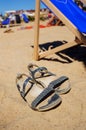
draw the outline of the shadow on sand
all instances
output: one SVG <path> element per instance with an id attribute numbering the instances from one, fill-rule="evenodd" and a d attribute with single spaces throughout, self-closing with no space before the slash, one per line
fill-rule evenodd
<path id="1" fill-rule="evenodd" d="M 63 51 L 56 53 L 54 53 L 58 56 L 55 58 L 46 58 L 46 57 L 42 59 L 45 60 L 52 61 L 64 63 L 70 63 L 74 61 L 72 60 L 77 60 L 81 62 L 83 62 L 83 63 L 86 69 L 86 45 L 79 45 L 66 49 Z M 41 51 L 45 51 L 49 49 L 50 47 L 52 49 L 57 47 L 58 46 L 63 45 L 61 44 L 65 44 L 68 42 L 66 41 L 55 41 L 51 43 L 46 43 L 39 45 Z M 61 59 L 58 58 L 59 56 L 60 58 Z"/>

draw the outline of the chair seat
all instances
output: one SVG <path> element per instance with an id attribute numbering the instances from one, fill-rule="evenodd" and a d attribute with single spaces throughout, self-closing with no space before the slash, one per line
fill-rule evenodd
<path id="1" fill-rule="evenodd" d="M 81 9 L 71 0 L 50 0 L 56 8 L 58 8 L 60 11 L 61 12 L 65 15 L 63 16 L 66 16 L 67 19 L 72 22 L 81 33 L 85 33 L 86 35 L 86 12 L 85 12 Z"/>

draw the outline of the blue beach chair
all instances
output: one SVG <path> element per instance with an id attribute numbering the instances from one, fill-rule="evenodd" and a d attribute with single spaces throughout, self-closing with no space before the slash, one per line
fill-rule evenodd
<path id="1" fill-rule="evenodd" d="M 25 23 L 28 23 L 29 22 L 29 18 L 24 14 L 22 14 L 23 19 Z"/>
<path id="2" fill-rule="evenodd" d="M 5 25 L 9 25 L 10 23 L 10 18 L 6 18 L 3 22 L 2 20 L 2 26 Z"/>
<path id="3" fill-rule="evenodd" d="M 75 40 L 70 43 L 64 44 L 56 48 L 50 50 L 46 52 L 46 51 L 42 53 L 38 54 L 38 47 L 37 43 L 38 45 L 38 40 L 39 34 L 37 33 L 38 29 L 37 30 L 38 26 L 37 26 L 36 30 L 35 28 L 36 33 L 35 38 L 36 39 L 35 44 L 36 44 L 34 50 L 34 56 L 37 61 L 40 58 L 42 58 L 50 54 L 51 54 L 62 51 L 63 50 L 76 45 L 81 44 L 85 44 L 86 46 L 86 35 L 85 37 L 86 31 L 86 11 L 85 13 L 82 9 L 81 10 L 78 6 L 73 0 L 41 0 L 58 18 L 59 16 L 59 18 L 70 30 L 71 31 L 72 31 L 74 35 L 75 33 Z M 37 19 L 39 19 L 39 16 L 37 12 L 40 12 L 39 7 L 38 9 L 40 2 L 36 2 L 37 6 L 36 7 L 36 15 L 35 20 L 36 18 L 36 22 L 38 25 Z"/>

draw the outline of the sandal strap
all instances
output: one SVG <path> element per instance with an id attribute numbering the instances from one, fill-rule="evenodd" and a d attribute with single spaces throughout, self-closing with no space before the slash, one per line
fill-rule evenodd
<path id="1" fill-rule="evenodd" d="M 60 85 L 67 80 L 68 80 L 68 77 L 64 76 L 60 77 L 60 78 L 53 81 L 48 85 L 48 87 L 43 90 L 35 99 L 32 103 L 31 105 L 32 109 L 37 110 L 37 106 L 43 101 L 47 98 L 53 93 L 54 93 L 54 92 L 58 94 L 58 92 L 59 91 L 55 91 L 56 87 L 57 89 L 58 90 Z M 39 109 L 40 109 L 40 108 L 39 107 Z"/>
<path id="2" fill-rule="evenodd" d="M 30 74 L 34 80 L 38 78 L 49 76 L 56 75 L 48 71 L 46 67 L 40 67 L 34 64 L 30 64 L 28 65 L 28 69 L 30 73 Z M 34 75 L 38 72 L 40 73 L 40 76 L 35 77 L 37 76 Z M 35 69 L 32 68 L 36 67 L 35 68 Z"/>
<path id="3" fill-rule="evenodd" d="M 69 79 L 67 76 L 61 76 L 60 78 L 55 80 L 51 82 L 50 85 L 52 83 L 54 86 L 55 91 L 59 94 L 64 94 L 68 93 L 71 89 Z M 67 87 L 63 88 L 60 87 L 60 85 L 66 81 L 68 80 L 68 83 Z"/>
<path id="4" fill-rule="evenodd" d="M 20 93 L 21 97 L 26 101 L 25 97 L 27 94 L 27 92 L 25 92 L 26 87 L 29 81 L 31 84 L 31 85 L 29 89 L 28 88 L 28 93 L 32 87 L 33 82 L 34 83 L 32 79 L 32 78 L 25 74 L 18 74 L 16 78 L 16 82 L 17 88 Z M 25 75 L 26 78 L 22 86 L 22 88 L 19 84 L 18 81 L 22 79 Z"/>
<path id="5" fill-rule="evenodd" d="M 39 107 L 36 109 L 34 109 L 41 112 L 50 110 L 54 108 L 59 105 L 60 105 L 60 104 L 62 101 L 61 97 L 56 93 L 55 92 L 53 96 L 50 96 L 52 97 L 48 100 L 47 104 L 43 105 L 44 106 Z M 33 109 L 33 108 L 32 107 L 32 109 Z"/>
<path id="6" fill-rule="evenodd" d="M 42 91 L 43 92 L 39 94 L 31 104 L 32 109 L 36 110 L 36 108 L 38 105 L 40 103 L 44 100 L 50 95 L 55 92 L 53 88 L 49 87 L 46 88 Z"/>

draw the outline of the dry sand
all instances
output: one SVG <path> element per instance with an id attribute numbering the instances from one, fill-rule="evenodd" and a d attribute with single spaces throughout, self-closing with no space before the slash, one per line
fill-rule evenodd
<path id="1" fill-rule="evenodd" d="M 45 58 L 38 61 L 34 61 L 33 58 L 34 29 L 27 29 L 17 30 L 21 27 L 16 26 L 18 27 L 12 27 L 13 32 L 8 33 L 4 33 L 5 29 L 0 29 L 0 130 L 54 130 L 86 130 L 86 76 L 86 46 L 80 46 L 74 47 L 60 53 L 51 55 Z M 62 101 L 61 105 L 58 107 L 52 110 L 45 112 L 37 112 L 30 109 L 28 105 L 23 101 L 19 94 L 18 90 L 17 90 L 15 81 L 17 73 L 28 73 L 27 65 L 30 63 L 35 63 L 40 66 L 44 66 L 48 68 L 48 70 L 54 73 L 59 77 L 63 75 L 67 75 L 70 79 L 71 87 L 72 88 L 70 92 L 69 93 L 65 95 L 61 95 Z M 65 26 L 61 27 L 59 26 L 57 27 L 51 27 L 40 29 L 40 43 L 42 47 L 44 43 L 55 42 L 53 43 L 54 47 L 57 42 L 57 41 L 61 41 L 65 40 L 68 41 L 72 41 L 74 40 L 74 36 Z M 29 22 L 28 27 L 30 24 Z"/>

